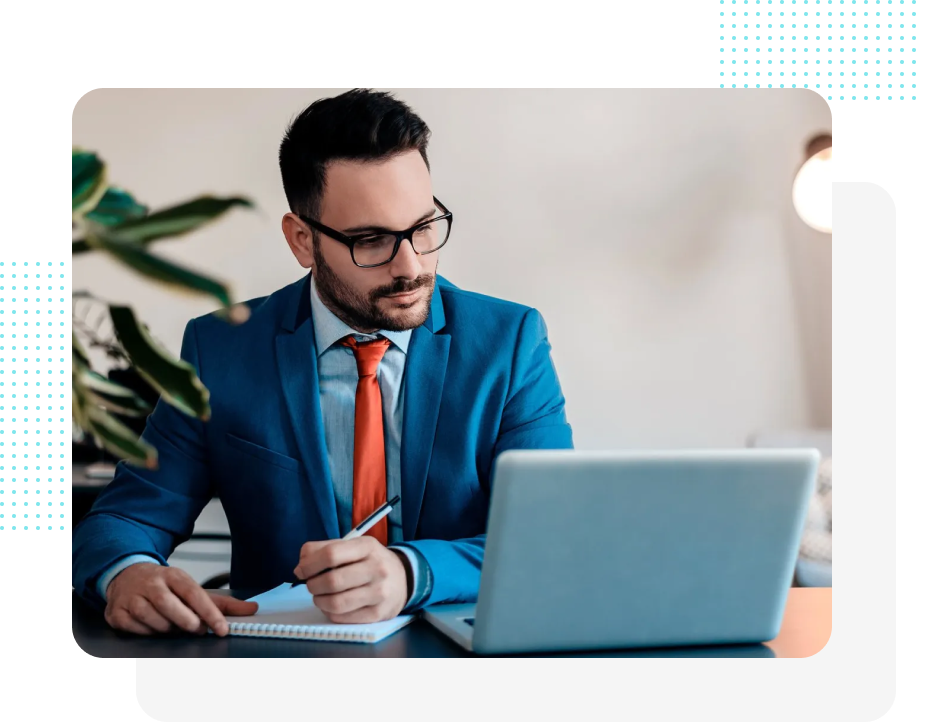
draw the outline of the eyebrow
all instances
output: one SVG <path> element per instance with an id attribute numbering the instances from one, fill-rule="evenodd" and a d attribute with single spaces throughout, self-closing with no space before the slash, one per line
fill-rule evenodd
<path id="1" fill-rule="evenodd" d="M 343 230 L 342 233 L 347 235 L 355 234 L 367 231 L 371 231 L 388 233 L 392 233 L 393 231 L 382 226 L 368 225 L 356 226 Z M 420 216 L 410 227 L 412 227 L 426 220 L 435 214 L 438 210 L 435 205 L 434 207 Z"/>

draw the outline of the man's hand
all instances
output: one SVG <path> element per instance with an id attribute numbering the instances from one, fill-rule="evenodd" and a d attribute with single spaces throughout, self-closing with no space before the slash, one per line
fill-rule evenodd
<path id="1" fill-rule="evenodd" d="M 203 635 L 208 628 L 220 637 L 228 633 L 228 625 L 223 615 L 242 616 L 255 614 L 258 604 L 222 595 L 210 595 L 185 572 L 176 568 L 141 562 L 127 567 L 114 578 L 107 589 L 107 604 L 104 615 L 107 622 L 115 629 L 146 635 L 180 630 Z"/>
<path id="2" fill-rule="evenodd" d="M 355 539 L 308 542 L 301 549 L 299 563 L 293 572 L 300 579 L 307 579 L 307 587 L 314 597 L 314 603 L 332 621 L 338 623 L 368 623 L 394 618 L 404 607 L 408 598 L 407 579 L 405 568 L 397 553 L 385 547 L 373 537 L 364 536 Z"/>

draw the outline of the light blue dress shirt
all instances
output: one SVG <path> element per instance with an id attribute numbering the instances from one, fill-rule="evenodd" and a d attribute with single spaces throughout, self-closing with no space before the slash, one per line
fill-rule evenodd
<path id="1" fill-rule="evenodd" d="M 327 308 L 318 296 L 313 276 L 310 276 L 312 313 L 316 345 L 321 410 L 324 426 L 328 462 L 332 480 L 339 526 L 342 537 L 352 528 L 354 414 L 356 389 L 359 376 L 353 350 L 338 344 L 344 336 L 353 335 L 359 342 L 379 337 L 386 337 L 391 343 L 377 369 L 377 378 L 382 396 L 388 498 L 401 494 L 400 456 L 404 398 L 403 382 L 407 349 L 412 331 L 379 331 L 373 334 L 362 334 L 352 329 Z M 400 503 L 388 516 L 388 547 L 407 558 L 412 571 L 413 592 L 406 605 L 411 607 L 426 599 L 433 585 L 432 573 L 425 559 L 413 547 L 399 546 L 404 539 Z M 117 562 L 100 577 L 97 590 L 104 599 L 109 584 L 116 575 L 130 565 L 141 562 L 160 562 L 149 555 L 132 555 Z"/>

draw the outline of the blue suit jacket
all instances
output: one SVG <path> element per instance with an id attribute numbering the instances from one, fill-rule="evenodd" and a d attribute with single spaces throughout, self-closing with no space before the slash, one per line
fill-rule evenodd
<path id="1" fill-rule="evenodd" d="M 95 589 L 96 578 L 118 560 L 134 553 L 149 554 L 164 562 L 178 544 L 188 539 L 201 509 L 214 495 L 221 498 L 232 537 L 231 587 L 267 589 L 290 579 L 303 542 L 339 538 L 336 511 L 320 411 L 314 333 L 307 276 L 271 295 L 247 302 L 252 310 L 250 321 L 236 327 L 210 314 L 193 320 L 185 328 L 181 356 L 193 365 L 211 393 L 212 417 L 207 423 L 187 416 L 160 400 L 149 417 L 143 437 L 159 450 L 159 469 L 149 470 L 119 462 L 115 476 L 74 532 L 73 585 L 81 596 L 99 606 L 105 604 Z M 572 437 L 543 319 L 535 309 L 459 289 L 439 276 L 427 321 L 411 334 L 404 380 L 405 405 L 400 464 L 402 483 L 401 512 L 406 543 L 424 555 L 433 572 L 433 589 L 426 603 L 474 601 L 478 593 L 494 459 L 504 450 L 515 448 L 572 448 Z"/>

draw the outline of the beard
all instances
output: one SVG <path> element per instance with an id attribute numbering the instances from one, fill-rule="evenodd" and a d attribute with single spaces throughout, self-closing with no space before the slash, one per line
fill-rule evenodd
<path id="1" fill-rule="evenodd" d="M 316 244 L 313 272 L 319 296 L 336 316 L 356 331 L 370 332 L 378 330 L 403 331 L 420 327 L 427 319 L 433 294 L 436 275 L 436 265 L 434 274 L 422 274 L 412 281 L 398 278 L 391 284 L 374 289 L 365 294 L 360 293 L 345 283 L 325 261 L 318 244 Z M 410 292 L 424 287 L 427 293 L 410 308 L 399 308 L 391 312 L 385 312 L 376 304 L 379 299 L 394 294 Z"/>

